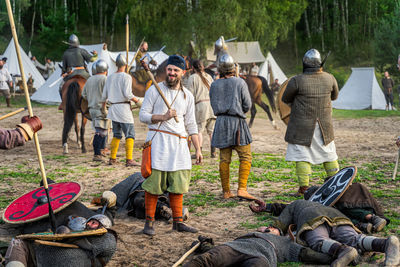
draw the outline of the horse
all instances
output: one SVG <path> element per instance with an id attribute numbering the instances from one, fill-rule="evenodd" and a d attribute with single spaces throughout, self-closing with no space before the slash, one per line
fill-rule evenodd
<path id="1" fill-rule="evenodd" d="M 146 84 L 139 82 L 135 76 L 134 73 L 130 72 L 132 79 L 132 93 L 137 97 L 144 97 L 146 90 Z M 158 83 L 165 80 L 166 78 L 166 70 L 167 60 L 165 60 L 159 65 L 155 71 L 155 73 L 154 77 L 157 83 Z"/>
<path id="2" fill-rule="evenodd" d="M 81 121 L 80 134 L 80 139 L 79 136 L 79 131 L 78 114 L 81 113 L 80 108 L 81 101 L 82 97 L 81 96 L 86 79 L 80 76 L 75 76 L 64 83 L 62 90 L 62 102 L 61 107 L 63 110 L 64 118 L 64 122 L 62 134 L 63 154 L 69 154 L 67 141 L 68 135 L 74 123 L 75 127 L 75 131 L 77 139 L 78 147 L 82 149 L 82 153 L 86 153 L 86 149 L 84 139 L 85 130 L 85 126 L 87 122 L 87 118 L 82 115 Z"/>
<path id="3" fill-rule="evenodd" d="M 273 91 L 269 88 L 267 80 L 263 76 L 246 75 L 242 77 L 245 81 L 248 87 L 249 92 L 252 100 L 251 115 L 249 126 L 251 129 L 257 111 L 255 105 L 256 104 L 258 105 L 267 113 L 268 117 L 275 129 L 277 129 L 275 122 L 272 117 L 269 106 L 263 102 L 261 97 L 263 92 L 265 93 L 269 101 L 271 108 L 274 113 L 276 112 L 275 101 L 274 95 Z"/>

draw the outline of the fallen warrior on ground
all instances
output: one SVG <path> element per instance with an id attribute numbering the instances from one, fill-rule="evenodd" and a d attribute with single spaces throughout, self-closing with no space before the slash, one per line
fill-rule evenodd
<path id="1" fill-rule="evenodd" d="M 385 259 L 384 266 L 396 266 L 400 264 L 399 245 L 399 241 L 397 237 L 391 236 L 385 239 L 372 236 L 367 236 L 361 233 L 345 215 L 335 208 L 325 206 L 319 203 L 303 200 L 297 200 L 285 207 L 280 214 L 275 213 L 274 215 L 279 216 L 274 224 L 273 228 L 265 228 L 260 230 L 268 230 L 279 229 L 284 233 L 288 232 L 290 224 L 295 224 L 297 235 L 295 239 L 296 243 L 304 246 L 308 246 L 314 250 L 320 252 L 330 255 L 334 260 L 330 266 L 347 266 L 352 262 L 358 260 L 359 255 L 357 249 L 363 252 L 372 251 L 385 253 Z"/>
<path id="2" fill-rule="evenodd" d="M 382 231 L 384 227 L 390 223 L 390 220 L 384 216 L 382 207 L 381 206 L 365 186 L 359 183 L 353 183 L 348 188 L 334 205 L 334 207 L 347 216 L 357 228 L 366 234 L 376 233 Z M 257 205 L 251 204 L 250 208 L 254 213 L 265 212 L 271 213 L 275 216 L 278 216 L 287 205 L 282 203 L 269 203 L 267 204 L 260 200 L 255 200 Z M 307 200 L 318 190 L 319 186 L 312 186 L 304 193 L 304 199 Z"/>

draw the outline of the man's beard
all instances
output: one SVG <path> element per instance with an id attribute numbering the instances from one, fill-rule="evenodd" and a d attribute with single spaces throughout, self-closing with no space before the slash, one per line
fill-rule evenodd
<path id="1" fill-rule="evenodd" d="M 170 76 L 167 75 L 166 80 L 166 84 L 167 82 L 168 87 L 173 88 L 175 88 L 178 83 L 180 83 L 180 78 L 176 77 L 173 78 L 176 78 L 172 80 L 171 78 L 170 80 Z"/>

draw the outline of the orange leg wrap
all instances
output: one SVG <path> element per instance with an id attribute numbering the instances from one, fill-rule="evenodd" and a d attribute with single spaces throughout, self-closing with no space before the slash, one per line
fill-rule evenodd
<path id="1" fill-rule="evenodd" d="M 156 209 L 156 207 L 158 199 L 158 195 L 150 194 L 152 193 L 145 192 L 145 206 L 146 220 L 153 221 L 154 221 Z"/>
<path id="2" fill-rule="evenodd" d="M 173 221 L 178 222 L 182 222 L 183 220 L 182 216 L 183 204 L 183 194 L 179 194 L 169 193 L 170 207 L 172 211 L 173 217 Z"/>

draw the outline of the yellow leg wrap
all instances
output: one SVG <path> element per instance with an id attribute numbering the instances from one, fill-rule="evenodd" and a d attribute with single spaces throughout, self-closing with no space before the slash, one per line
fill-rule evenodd
<path id="1" fill-rule="evenodd" d="M 328 177 L 332 176 L 338 172 L 339 170 L 339 165 L 337 160 L 330 162 L 325 162 L 323 163 L 325 171 L 326 171 Z"/>
<path id="2" fill-rule="evenodd" d="M 116 157 L 120 141 L 120 139 L 113 137 L 113 138 L 110 145 L 111 150 L 110 157 L 112 159 L 116 159 Z"/>
<path id="3" fill-rule="evenodd" d="M 242 189 L 247 190 L 247 185 L 248 177 L 250 172 L 251 166 L 251 162 L 245 161 L 240 161 L 239 170 L 239 180 L 238 189 Z"/>
<path id="4" fill-rule="evenodd" d="M 145 90 L 147 91 L 147 90 L 152 84 L 152 80 L 149 80 L 146 84 Z"/>
<path id="5" fill-rule="evenodd" d="M 223 192 L 230 192 L 230 164 L 226 162 L 220 162 L 219 167 L 220 176 Z"/>
<path id="6" fill-rule="evenodd" d="M 296 174 L 298 178 L 299 186 L 309 186 L 309 181 L 311 174 L 311 164 L 308 162 L 296 162 Z"/>
<path id="7" fill-rule="evenodd" d="M 133 155 L 134 139 L 132 138 L 127 138 L 125 142 L 126 159 L 127 160 L 132 160 Z"/>

